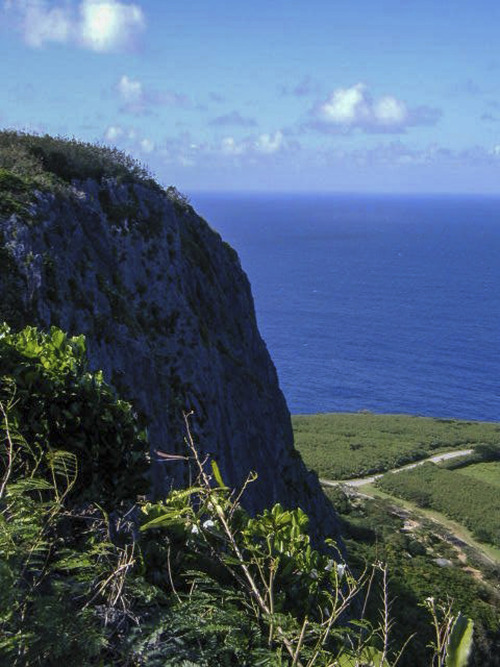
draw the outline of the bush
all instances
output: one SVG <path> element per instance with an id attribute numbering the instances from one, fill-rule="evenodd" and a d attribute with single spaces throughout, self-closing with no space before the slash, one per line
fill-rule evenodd
<path id="1" fill-rule="evenodd" d="M 69 183 L 73 180 L 94 179 L 98 181 L 111 178 L 126 182 L 135 181 L 144 182 L 153 187 L 160 189 L 151 176 L 147 168 L 126 153 L 115 148 L 83 142 L 78 140 L 47 135 L 35 135 L 14 131 L 1 131 L 0 136 L 0 168 L 6 169 L 36 185 L 43 187 L 53 187 L 59 181 Z"/>
<path id="2" fill-rule="evenodd" d="M 5 325 L 0 328 L 0 665 L 54 667 L 65 658 L 78 665 L 115 664 L 113 636 L 128 627 L 129 621 L 122 592 L 125 574 L 133 565 L 133 545 L 118 546 L 110 541 L 110 535 L 126 523 L 126 515 L 117 509 L 120 501 L 134 496 L 143 486 L 144 439 L 135 422 L 129 406 L 116 398 L 99 375 L 87 373 L 83 337 L 69 339 L 57 328 L 45 335 L 29 327 L 16 335 Z M 102 507 L 114 510 L 115 519 L 111 522 Z"/>
<path id="3" fill-rule="evenodd" d="M 79 461 L 79 474 L 74 493 L 80 499 L 88 498 L 110 507 L 126 499 L 133 499 L 147 490 L 147 445 L 144 432 L 140 429 L 129 404 L 117 398 L 111 388 L 104 382 L 102 372 L 90 373 L 87 368 L 84 336 L 70 338 L 54 326 L 47 335 L 30 326 L 18 333 L 12 332 L 6 324 L 0 328 L 0 401 L 5 405 L 10 405 L 10 419 L 13 426 L 37 452 L 63 450 L 75 453 Z M 24 465 L 18 462 L 19 476 L 24 475 Z"/>

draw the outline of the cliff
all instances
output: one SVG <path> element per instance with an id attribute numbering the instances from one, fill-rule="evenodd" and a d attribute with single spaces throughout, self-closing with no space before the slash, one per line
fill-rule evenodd
<path id="1" fill-rule="evenodd" d="M 72 334 L 85 333 L 91 367 L 103 370 L 105 376 L 146 418 L 152 450 L 184 455 L 183 412 L 193 410 L 192 429 L 201 452 L 215 458 L 228 485 L 239 487 L 250 471 L 256 471 L 259 479 L 246 490 L 242 503 L 252 513 L 278 501 L 289 507 L 299 506 L 309 515 L 317 534 L 338 536 L 337 518 L 323 495 L 316 477 L 308 472 L 294 447 L 290 418 L 271 358 L 257 328 L 250 286 L 235 251 L 224 242 L 172 187 L 164 191 L 137 165 L 116 151 L 52 139 L 2 133 L 0 139 L 0 317 L 16 329 L 30 323 L 46 329 L 53 324 Z M 183 460 L 166 463 L 153 455 L 153 488 L 156 495 L 164 494 L 171 485 L 189 481 L 189 468 Z"/>

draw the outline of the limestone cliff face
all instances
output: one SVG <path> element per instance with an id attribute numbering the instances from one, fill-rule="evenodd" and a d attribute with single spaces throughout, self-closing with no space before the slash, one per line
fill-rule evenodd
<path id="1" fill-rule="evenodd" d="M 31 192 L 29 206 L 14 212 L 0 207 L 0 316 L 16 328 L 31 323 L 45 328 L 55 324 L 68 332 L 86 334 L 91 367 L 103 369 L 107 379 L 146 416 L 152 448 L 171 453 L 184 454 L 182 411 L 193 410 L 192 427 L 201 451 L 213 455 L 229 485 L 238 487 L 252 470 L 259 476 L 244 495 L 243 504 L 252 512 L 279 501 L 288 506 L 301 506 L 311 517 L 319 533 L 337 536 L 336 516 L 325 500 L 315 477 L 307 472 L 294 446 L 289 414 L 271 359 L 257 329 L 250 286 L 236 254 L 189 206 L 154 185 L 138 181 L 121 182 L 111 179 L 73 181 L 69 186 Z M 164 493 L 170 484 L 188 480 L 189 471 L 185 462 L 153 464 L 153 485 L 156 493 Z"/>

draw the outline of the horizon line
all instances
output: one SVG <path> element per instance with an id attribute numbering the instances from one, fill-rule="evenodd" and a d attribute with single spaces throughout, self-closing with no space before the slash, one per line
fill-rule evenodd
<path id="1" fill-rule="evenodd" d="M 471 198 L 475 197 L 480 198 L 500 198 L 500 192 L 464 192 L 442 191 L 437 192 L 429 191 L 403 191 L 399 192 L 389 191 L 335 190 L 284 190 L 230 189 L 199 189 L 191 190 L 186 188 L 182 191 L 189 193 L 189 196 L 206 195 L 212 195 L 237 196 L 241 195 L 250 196 L 331 196 L 390 197 L 440 197 Z"/>

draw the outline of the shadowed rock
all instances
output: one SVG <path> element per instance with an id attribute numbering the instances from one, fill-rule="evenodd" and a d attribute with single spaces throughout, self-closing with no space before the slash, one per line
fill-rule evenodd
<path id="1" fill-rule="evenodd" d="M 300 506 L 310 516 L 316 535 L 339 537 L 336 516 L 324 497 L 316 477 L 308 472 L 294 447 L 290 418 L 271 358 L 257 328 L 250 286 L 235 251 L 180 197 L 138 179 L 101 178 L 78 181 L 29 193 L 29 204 L 17 211 L 0 207 L 0 317 L 16 328 L 32 323 L 45 329 L 54 324 L 72 334 L 85 333 L 91 367 L 103 370 L 106 378 L 146 417 L 152 450 L 184 455 L 183 412 L 193 410 L 192 429 L 201 452 L 214 457 L 228 486 L 239 487 L 250 471 L 256 471 L 259 479 L 246 490 L 242 503 L 252 513 L 278 501 L 289 507 Z M 164 494 L 171 485 L 188 482 L 190 473 L 186 461 L 153 456 L 152 482 L 155 495 Z"/>

